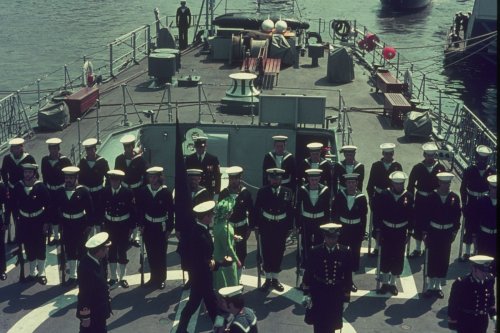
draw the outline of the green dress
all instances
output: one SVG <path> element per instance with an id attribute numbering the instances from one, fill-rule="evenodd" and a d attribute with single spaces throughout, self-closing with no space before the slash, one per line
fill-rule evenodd
<path id="1" fill-rule="evenodd" d="M 235 204 L 235 200 L 231 197 L 227 197 L 220 201 L 216 206 L 215 211 L 213 231 L 214 241 L 214 257 L 215 261 L 222 261 L 224 256 L 230 256 L 233 260 L 233 264 L 227 267 L 221 267 L 216 271 L 214 271 L 214 289 L 217 290 L 224 287 L 231 286 L 235 286 L 239 283 L 237 275 L 237 257 L 234 245 L 234 228 L 227 220 L 230 215 Z"/>

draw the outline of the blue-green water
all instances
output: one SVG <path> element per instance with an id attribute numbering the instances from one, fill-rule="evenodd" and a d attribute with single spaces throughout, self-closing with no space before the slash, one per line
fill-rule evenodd
<path id="1" fill-rule="evenodd" d="M 84 1 L 70 0 L 59 1 L 41 0 L 0 0 L 0 96 L 30 84 L 26 90 L 35 89 L 34 81 L 38 78 L 44 78 L 43 85 L 48 85 L 51 80 L 61 82 L 64 77 L 62 67 L 65 63 L 77 67 L 84 54 L 93 54 L 102 50 L 96 57 L 107 57 L 105 46 L 117 37 L 142 25 L 153 23 L 153 9 L 158 6 L 161 15 L 174 15 L 178 1 L 130 0 L 126 1 L 110 0 L 88 0 Z M 431 81 L 434 87 L 438 86 L 466 104 L 482 118 L 490 128 L 496 128 L 496 74 L 491 75 L 481 74 L 465 69 L 459 72 L 443 68 L 443 52 L 447 31 L 455 12 L 472 10 L 473 0 L 433 0 L 429 7 L 417 13 L 403 15 L 382 10 L 379 0 L 346 1 L 340 0 L 300 0 L 295 13 L 301 12 L 303 18 L 322 18 L 328 21 L 335 18 L 357 19 L 358 25 L 363 25 L 378 33 L 382 40 L 399 49 L 405 61 L 414 63 L 415 68 L 421 69 Z M 218 13 L 223 13 L 225 5 L 230 10 L 256 12 L 256 2 L 242 0 L 216 0 Z M 287 1 L 262 0 L 261 10 L 271 9 L 277 11 L 290 5 Z M 198 14 L 201 0 L 187 2 L 193 14 Z M 436 90 L 427 85 L 430 94 Z M 47 78 L 43 77 L 47 73 L 54 73 Z M 314 30 L 317 23 L 311 23 Z M 73 72 L 74 77 L 81 74 Z"/>

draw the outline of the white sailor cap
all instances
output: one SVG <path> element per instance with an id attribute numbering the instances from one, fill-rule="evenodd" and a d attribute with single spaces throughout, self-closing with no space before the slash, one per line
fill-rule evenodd
<path id="1" fill-rule="evenodd" d="M 437 145 L 433 142 L 429 142 L 422 145 L 422 150 L 427 154 L 435 154 L 438 150 L 438 149 Z"/>
<path id="2" fill-rule="evenodd" d="M 311 151 L 318 151 L 322 149 L 323 145 L 322 143 L 317 142 L 313 142 L 308 144 L 307 143 L 307 148 Z"/>
<path id="3" fill-rule="evenodd" d="M 239 286 L 234 286 L 224 287 L 218 290 L 218 293 L 224 298 L 228 298 L 236 296 L 241 295 L 243 291 L 243 286 L 241 285 L 237 285 Z"/>
<path id="4" fill-rule="evenodd" d="M 193 208 L 193 212 L 197 214 L 202 214 L 210 211 L 213 210 L 216 204 L 215 201 L 211 200 L 200 203 Z"/>
<path id="5" fill-rule="evenodd" d="M 125 175 L 125 174 L 122 170 L 112 169 L 107 172 L 107 175 L 111 178 L 115 178 L 124 177 Z"/>
<path id="6" fill-rule="evenodd" d="M 471 263 L 472 263 L 477 267 L 484 271 L 489 271 L 491 262 L 495 259 L 494 258 L 489 256 L 483 255 L 474 255 L 476 256 L 471 256 L 469 259 Z"/>
<path id="7" fill-rule="evenodd" d="M 436 176 L 439 180 L 440 181 L 447 182 L 451 182 L 454 177 L 454 174 L 449 172 L 441 172 L 436 175 Z"/>
<path id="8" fill-rule="evenodd" d="M 357 146 L 351 145 L 345 145 L 341 148 L 340 152 L 347 152 L 351 151 L 355 152 L 357 150 Z"/>
<path id="9" fill-rule="evenodd" d="M 23 163 L 25 164 L 21 164 L 21 166 L 23 169 L 24 170 L 36 170 L 38 169 L 38 165 L 33 163 Z"/>
<path id="10" fill-rule="evenodd" d="M 406 173 L 402 171 L 393 171 L 389 176 L 389 178 L 392 182 L 397 183 L 404 183 L 405 181 L 408 177 Z"/>
<path id="11" fill-rule="evenodd" d="M 491 155 L 493 152 L 491 148 L 487 146 L 483 145 L 480 145 L 476 147 L 476 153 L 480 156 L 486 157 Z"/>
<path id="12" fill-rule="evenodd" d="M 283 135 L 276 135 L 271 138 L 276 142 L 284 142 L 288 140 L 288 137 Z"/>
<path id="13" fill-rule="evenodd" d="M 306 170 L 305 171 L 307 175 L 307 176 L 312 177 L 319 177 L 321 174 L 323 170 L 315 168 L 311 168 Z"/>
<path id="14" fill-rule="evenodd" d="M 286 171 L 280 168 L 270 168 L 266 170 L 266 172 L 269 176 L 274 177 L 282 177 L 285 172 Z"/>
<path id="15" fill-rule="evenodd" d="M 163 167 L 158 166 L 154 166 L 149 168 L 145 171 L 149 174 L 161 174 L 163 171 L 164 170 Z"/>
<path id="16" fill-rule="evenodd" d="M 60 138 L 50 138 L 46 140 L 46 142 L 49 146 L 54 145 L 58 145 L 63 142 L 62 141 Z"/>
<path id="17" fill-rule="evenodd" d="M 384 152 L 393 152 L 396 145 L 393 143 L 383 143 L 378 147 Z"/>
<path id="18" fill-rule="evenodd" d="M 111 241 L 109 239 L 109 234 L 106 232 L 100 232 L 89 238 L 85 244 L 86 249 L 93 249 L 102 246 L 107 246 L 111 245 Z"/>
<path id="19" fill-rule="evenodd" d="M 10 146 L 20 145 L 24 144 L 25 140 L 22 138 L 14 138 L 10 140 L 9 143 Z"/>
<path id="20" fill-rule="evenodd" d="M 335 234 L 339 232 L 340 232 L 340 228 L 342 228 L 342 226 L 341 224 L 333 223 L 328 223 L 320 225 L 320 229 L 326 234 Z"/>
<path id="21" fill-rule="evenodd" d="M 88 138 L 82 142 L 82 146 L 86 148 L 96 146 L 98 142 L 99 141 L 95 138 Z"/>
<path id="22" fill-rule="evenodd" d="M 342 175 L 345 180 L 357 180 L 360 175 L 361 174 L 355 173 L 347 173 Z"/>
<path id="23" fill-rule="evenodd" d="M 130 144 L 135 142 L 136 138 L 134 135 L 130 134 L 125 134 L 127 135 L 122 136 L 120 140 L 120 144 L 121 143 L 125 145 Z"/>
<path id="24" fill-rule="evenodd" d="M 487 177 L 487 180 L 490 186 L 496 187 L 497 185 L 497 175 L 495 174 L 496 175 L 491 175 Z"/>
<path id="25" fill-rule="evenodd" d="M 226 174 L 227 172 L 228 176 L 236 176 L 240 175 L 243 171 L 243 168 L 239 166 L 233 166 L 226 169 Z"/>
<path id="26" fill-rule="evenodd" d="M 79 168 L 75 166 L 70 166 L 63 168 L 61 171 L 66 175 L 74 175 L 80 172 L 80 168 Z"/>
<path id="27" fill-rule="evenodd" d="M 201 169 L 187 169 L 186 171 L 188 176 L 201 176 L 203 172 Z"/>

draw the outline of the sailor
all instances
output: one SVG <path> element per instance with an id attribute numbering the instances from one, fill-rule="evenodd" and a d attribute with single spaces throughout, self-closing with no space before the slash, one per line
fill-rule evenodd
<path id="1" fill-rule="evenodd" d="M 323 170 L 310 168 L 305 171 L 306 177 L 306 183 L 299 188 L 297 193 L 296 210 L 296 221 L 299 233 L 301 234 L 301 251 L 300 258 L 302 258 L 299 268 L 304 269 L 307 261 L 310 250 L 312 247 L 323 243 L 323 233 L 319 226 L 329 221 L 330 215 L 330 203 L 331 205 L 330 189 L 325 185 L 320 183 Z"/>
<path id="2" fill-rule="evenodd" d="M 24 170 L 23 180 L 16 183 L 12 192 L 14 199 L 14 206 L 19 215 L 16 230 L 19 244 L 24 244 L 30 270 L 29 275 L 25 281 L 30 282 L 38 281 L 42 285 L 47 285 L 47 279 L 45 274 L 46 254 L 46 249 L 45 236 L 48 229 L 48 212 L 51 211 L 49 192 L 46 186 L 40 181 L 36 177 L 38 166 L 31 163 L 24 163 L 21 165 Z"/>
<path id="3" fill-rule="evenodd" d="M 55 194 L 59 188 L 64 187 L 64 175 L 62 172 L 62 168 L 73 165 L 69 158 L 60 153 L 60 145 L 63 141 L 59 138 L 51 138 L 45 141 L 48 146 L 49 154 L 43 157 L 41 163 L 41 170 L 43 182 L 48 189 L 50 197 L 52 201 L 51 205 L 56 207 L 56 202 L 54 202 Z M 58 218 L 54 215 L 50 216 L 47 216 L 52 229 L 53 239 L 49 241 L 48 245 L 54 245 L 58 244 L 60 239 L 59 232 Z M 55 213 L 55 210 L 51 211 Z"/>
<path id="4" fill-rule="evenodd" d="M 333 189 L 334 197 L 341 189 L 345 189 L 345 185 L 343 175 L 346 174 L 356 173 L 359 174 L 358 179 L 358 188 L 361 193 L 363 187 L 364 173 L 364 165 L 356 160 L 355 157 L 357 147 L 352 145 L 344 145 L 339 152 L 344 154 L 344 160 L 335 163 L 333 167 Z"/>
<path id="5" fill-rule="evenodd" d="M 456 279 L 452 286 L 448 303 L 448 327 L 460 333 L 486 333 L 488 326 L 488 315 L 493 321 L 496 327 L 496 322 L 495 293 L 494 286 L 495 281 L 491 275 L 490 264 L 494 258 L 483 255 L 476 255 L 469 258 L 472 265 L 471 273 L 465 276 Z"/>
<path id="6" fill-rule="evenodd" d="M 24 151 L 24 144 L 25 140 L 22 138 L 14 138 L 9 141 L 9 145 L 10 153 L 4 156 L 0 171 L 1 177 L 7 189 L 7 201 L 5 204 L 5 210 L 4 215 L 7 225 L 10 225 L 11 214 L 14 222 L 18 220 L 18 213 L 12 206 L 14 202 L 14 197 L 8 192 L 12 192 L 16 183 L 23 179 L 23 169 L 21 165 L 25 163 L 29 163 L 36 164 L 34 157 L 28 153 Z M 38 178 L 38 171 L 36 174 L 36 178 Z M 8 241 L 13 241 L 12 239 L 8 239 Z"/>
<path id="7" fill-rule="evenodd" d="M 142 153 L 135 150 L 136 137 L 130 133 L 121 137 L 120 142 L 123 144 L 124 152 L 116 157 L 115 162 L 115 169 L 122 170 L 125 174 L 122 185 L 131 189 L 135 197 L 137 196 L 138 189 L 145 184 L 146 177 L 147 163 Z M 140 246 L 139 241 L 139 232 L 136 224 L 134 226 L 133 233 L 130 241 L 133 246 L 138 247 Z"/>
<path id="8" fill-rule="evenodd" d="M 409 256 L 409 258 L 415 258 L 421 256 L 422 252 L 421 246 L 422 242 L 422 229 L 425 223 L 426 212 L 430 194 L 438 187 L 438 181 L 437 174 L 445 171 L 445 167 L 436 159 L 438 148 L 436 144 L 431 142 L 422 145 L 424 160 L 416 164 L 412 169 L 410 173 L 407 189 L 410 193 L 415 195 L 415 223 L 412 235 L 416 242 L 416 248 Z"/>
<path id="9" fill-rule="evenodd" d="M 203 300 L 209 316 L 213 323 L 217 314 L 217 305 L 216 296 L 213 287 L 213 271 L 215 271 L 221 266 L 226 266 L 232 264 L 231 260 L 226 258 L 221 262 L 216 262 L 213 258 L 214 245 L 209 230 L 209 225 L 213 223 L 215 201 L 210 200 L 202 203 L 194 207 L 193 211 L 196 217 L 196 223 L 191 230 L 189 240 L 189 257 L 190 277 L 192 282 L 189 299 L 181 314 L 179 324 L 177 328 L 177 333 L 186 333 L 188 324 L 192 316 Z"/>
<path id="10" fill-rule="evenodd" d="M 462 12 L 459 12 L 455 14 L 454 23 L 454 31 L 456 35 L 460 35 L 459 34 L 461 28 L 462 16 Z"/>
<path id="11" fill-rule="evenodd" d="M 122 186 L 122 180 L 126 174 L 120 170 L 109 170 L 107 175 L 110 186 L 108 186 L 102 191 L 101 198 L 104 211 L 104 220 L 103 229 L 109 234 L 109 238 L 112 244 L 109 246 L 108 257 L 110 276 L 108 283 L 110 287 L 114 286 L 118 281 L 122 288 L 128 288 L 129 284 L 124 278 L 128 261 L 127 253 L 129 242 L 129 237 L 133 228 L 133 221 L 135 221 L 135 207 L 133 194 L 131 190 Z"/>
<path id="12" fill-rule="evenodd" d="M 463 31 L 464 41 L 466 38 L 467 29 L 468 27 L 469 17 L 468 13 L 462 13 L 461 20 L 461 26 Z"/>
<path id="13" fill-rule="evenodd" d="M 202 177 L 203 171 L 200 169 L 188 169 L 186 170 L 188 177 L 188 182 L 189 182 L 188 186 L 191 192 L 192 204 L 193 207 L 203 202 L 211 200 L 211 196 L 206 188 L 200 185 Z"/>
<path id="14" fill-rule="evenodd" d="M 282 175 L 281 184 L 282 185 L 290 189 L 295 193 L 297 183 L 296 176 L 296 167 L 295 158 L 291 153 L 286 150 L 286 144 L 289 137 L 282 135 L 276 135 L 272 137 L 274 144 L 274 150 L 265 154 L 263 161 L 263 186 L 266 186 L 270 184 L 267 170 L 271 168 L 277 168 L 282 169 L 286 172 Z"/>
<path id="15" fill-rule="evenodd" d="M 57 191 L 56 199 L 60 216 L 60 225 L 62 228 L 62 243 L 64 247 L 69 266 L 69 278 L 65 284 L 70 287 L 74 286 L 77 282 L 77 261 L 81 259 L 85 252 L 85 243 L 90 232 L 91 226 L 90 216 L 93 216 L 93 205 L 91 195 L 88 189 L 84 186 L 78 184 L 78 175 L 80 168 L 73 166 L 62 168 L 62 171 L 65 175 L 65 187 Z"/>
<path id="16" fill-rule="evenodd" d="M 323 144 L 318 142 L 312 142 L 307 145 L 309 152 L 309 157 L 303 160 L 300 169 L 300 176 L 299 180 L 304 184 L 307 180 L 307 176 L 306 169 L 321 169 L 322 171 L 320 182 L 325 185 L 330 189 L 332 188 L 332 164 L 327 160 L 321 156 L 321 152 L 323 148 Z"/>
<path id="17" fill-rule="evenodd" d="M 268 177 L 269 185 L 259 189 L 257 193 L 255 206 L 256 216 L 256 236 L 261 238 L 263 269 L 267 278 L 261 288 L 262 291 L 267 291 L 271 288 L 273 288 L 281 293 L 284 289 L 278 278 L 285 249 L 286 240 L 292 231 L 294 218 L 293 209 L 293 194 L 291 190 L 285 186 L 281 186 L 282 177 L 286 174 L 284 169 L 276 168 L 271 168 L 266 170 Z"/>
<path id="18" fill-rule="evenodd" d="M 222 309 L 230 315 L 224 320 L 224 321 L 219 330 L 214 330 L 215 332 L 242 333 L 258 333 L 257 322 L 257 318 L 253 310 L 245 306 L 245 302 L 243 296 L 243 286 L 235 286 L 225 287 L 218 290 L 218 293 L 222 299 Z M 217 318 L 221 318 L 219 315 Z M 217 324 L 214 326 L 217 328 Z"/>
<path id="19" fill-rule="evenodd" d="M 380 214 L 380 224 L 374 226 L 376 233 L 379 233 L 380 243 L 380 251 L 379 249 L 381 278 L 382 286 L 376 293 L 383 294 L 389 292 L 395 295 L 399 294 L 396 285 L 396 278 L 403 272 L 405 245 L 409 237 L 407 231 L 412 229 L 414 219 L 413 196 L 411 192 L 404 190 L 404 182 L 408 177 L 403 171 L 395 171 L 388 176 L 391 182 L 391 187 L 385 190 L 377 197 L 373 204 Z"/>
<path id="20" fill-rule="evenodd" d="M 187 156 L 185 161 L 187 169 L 201 169 L 203 172 L 201 176 L 201 180 L 200 185 L 206 188 L 210 195 L 210 199 L 214 198 L 214 194 L 218 196 L 220 192 L 221 182 L 221 176 L 218 158 L 214 155 L 207 152 L 207 142 L 208 138 L 205 136 L 199 136 L 195 138 L 194 145 L 196 152 Z"/>
<path id="21" fill-rule="evenodd" d="M 463 227 L 465 228 L 464 232 L 463 241 L 465 244 L 465 250 L 461 260 L 467 261 L 471 254 L 471 246 L 474 242 L 475 233 L 472 231 L 478 229 L 481 220 L 479 216 L 468 213 L 477 211 L 477 204 L 480 198 L 487 194 L 489 189 L 487 178 L 492 175 L 496 175 L 496 169 L 489 165 L 489 159 L 493 152 L 491 148 L 483 145 L 478 145 L 475 151 L 475 163 L 467 167 L 464 171 L 460 188 L 460 192 L 463 205 L 464 217 L 465 222 Z"/>
<path id="22" fill-rule="evenodd" d="M 107 255 L 111 243 L 109 236 L 106 232 L 100 232 L 90 238 L 85 244 L 87 252 L 82 258 L 78 266 L 79 287 L 76 316 L 80 319 L 80 333 L 103 333 L 107 332 L 106 321 L 111 315 L 111 307 L 109 289 L 106 279 L 105 266 L 103 262 Z"/>
<path id="23" fill-rule="evenodd" d="M 179 31 L 179 49 L 182 50 L 186 49 L 188 45 L 188 30 L 191 24 L 191 14 L 190 10 L 186 5 L 186 0 L 180 1 L 180 6 L 177 10 L 176 15 L 176 25 Z"/>
<path id="24" fill-rule="evenodd" d="M 352 257 L 351 262 L 352 274 L 359 270 L 361 246 L 363 240 L 366 227 L 368 208 L 368 204 L 366 196 L 360 192 L 358 185 L 359 174 L 353 173 L 343 175 L 346 189 L 341 189 L 332 201 L 332 209 L 333 221 L 343 226 L 340 233 L 339 243 L 350 248 Z M 357 291 L 357 286 L 353 283 L 351 289 L 352 293 Z"/>
<path id="25" fill-rule="evenodd" d="M 94 216 L 88 216 L 90 224 L 93 229 L 92 234 L 100 231 L 104 217 L 104 211 L 101 198 L 103 189 L 107 182 L 107 173 L 109 170 L 109 165 L 106 159 L 96 153 L 98 140 L 94 138 L 88 138 L 81 143 L 84 148 L 86 153 L 86 156 L 82 158 L 78 164 L 80 171 L 78 177 L 78 183 L 86 187 L 90 193 L 94 207 Z"/>
<path id="26" fill-rule="evenodd" d="M 382 193 L 382 191 L 390 187 L 389 175 L 395 171 L 403 171 L 401 164 L 394 159 L 395 143 L 382 143 L 380 147 L 383 157 L 379 160 L 373 163 L 371 167 L 368 182 L 366 189 L 370 206 L 372 213 L 372 221 L 371 223 L 379 225 L 380 221 L 376 211 L 374 210 L 373 203 L 375 201 L 375 197 Z M 372 255 L 377 255 L 378 244 L 375 244 Z M 374 227 L 372 233 L 370 236 L 375 238 Z M 373 221 L 377 220 L 377 222 Z"/>
<path id="27" fill-rule="evenodd" d="M 219 196 L 219 200 L 222 200 L 230 196 L 235 200 L 235 205 L 228 220 L 233 226 L 235 234 L 239 240 L 235 245 L 236 254 L 241 263 L 242 268 L 238 268 L 238 282 L 241 278 L 242 271 L 245 266 L 245 261 L 247 254 L 247 241 L 255 225 L 254 218 L 254 206 L 251 193 L 246 187 L 241 184 L 241 179 L 243 171 L 243 167 L 235 166 L 227 168 L 226 172 L 228 175 L 228 187 L 222 190 Z"/>
<path id="28" fill-rule="evenodd" d="M 0 281 L 3 281 L 7 279 L 6 266 L 6 257 L 5 238 L 5 234 L 8 224 L 3 214 L 5 205 L 7 200 L 7 190 L 5 184 L 1 180 L 1 175 L 0 177 Z"/>
<path id="29" fill-rule="evenodd" d="M 342 225 L 331 223 L 327 223 L 320 227 L 324 233 L 324 243 L 316 246 L 311 249 L 310 257 L 307 263 L 303 281 L 304 283 L 304 298 L 303 303 L 307 306 L 305 321 L 308 324 L 312 324 L 314 328 L 314 333 L 330 333 L 343 327 L 342 319 L 344 303 L 350 301 L 350 292 L 352 284 L 352 279 L 351 256 L 349 248 L 338 243 L 340 232 Z"/>
<path id="30" fill-rule="evenodd" d="M 167 265 L 167 242 L 174 226 L 174 206 L 172 194 L 166 185 L 163 184 L 163 168 L 158 166 L 154 166 L 147 169 L 148 179 L 148 184 L 140 189 L 136 200 L 139 216 L 138 220 L 142 230 L 143 240 L 147 253 L 147 257 L 151 273 L 151 279 L 146 283 L 146 287 L 164 289 L 165 285 Z"/>
<path id="31" fill-rule="evenodd" d="M 475 210 L 471 215 L 480 222 L 476 235 L 477 235 L 477 249 L 479 254 L 488 255 L 496 258 L 497 248 L 497 175 L 492 175 L 487 178 L 489 185 L 489 193 L 479 199 Z"/>
<path id="32" fill-rule="evenodd" d="M 428 205 L 426 208 L 428 215 L 424 229 L 423 236 L 427 250 L 427 276 L 429 280 L 428 288 L 423 295 L 427 297 L 435 296 L 442 299 L 444 296 L 441 286 L 441 280 L 446 278 L 448 269 L 451 250 L 451 246 L 460 227 L 460 219 L 461 215 L 460 200 L 459 196 L 450 189 L 451 182 L 454 177 L 452 173 L 446 172 L 442 172 L 437 174 L 439 181 L 439 187 L 429 196 Z"/>

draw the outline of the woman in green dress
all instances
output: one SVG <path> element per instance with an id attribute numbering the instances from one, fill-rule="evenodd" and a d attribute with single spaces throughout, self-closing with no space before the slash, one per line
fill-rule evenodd
<path id="1" fill-rule="evenodd" d="M 232 257 L 233 264 L 227 267 L 221 267 L 216 271 L 214 271 L 214 289 L 217 290 L 224 287 L 232 286 L 236 286 L 238 282 L 237 268 L 241 266 L 234 247 L 235 239 L 234 229 L 232 225 L 228 223 L 228 219 L 231 214 L 236 201 L 231 197 L 227 197 L 220 201 L 219 201 L 214 211 L 215 211 L 213 232 L 214 238 L 214 258 L 215 262 L 223 260 L 224 256 Z"/>

